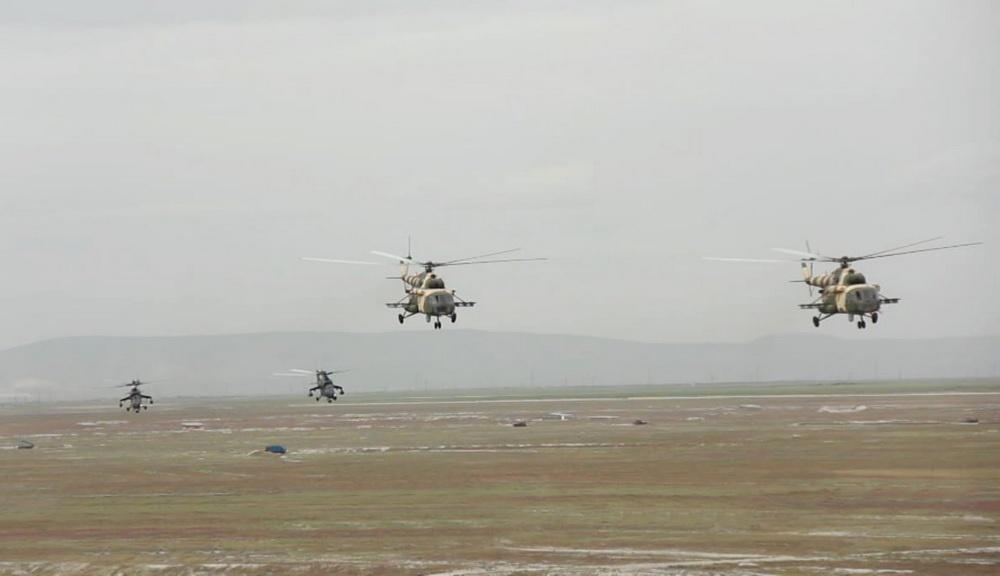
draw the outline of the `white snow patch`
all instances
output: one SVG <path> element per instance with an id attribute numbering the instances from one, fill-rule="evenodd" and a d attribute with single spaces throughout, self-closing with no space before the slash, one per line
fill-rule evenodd
<path id="1" fill-rule="evenodd" d="M 837 574 L 861 575 L 876 574 L 913 574 L 912 570 L 879 569 L 852 568 L 834 568 L 833 571 Z"/>
<path id="2" fill-rule="evenodd" d="M 853 406 L 824 406 L 819 409 L 818 412 L 823 413 L 852 413 L 861 412 L 867 410 L 867 406 L 863 405 L 857 405 Z"/>

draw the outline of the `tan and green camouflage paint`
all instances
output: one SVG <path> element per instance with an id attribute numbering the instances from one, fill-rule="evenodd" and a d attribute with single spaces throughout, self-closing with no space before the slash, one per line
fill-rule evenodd
<path id="1" fill-rule="evenodd" d="M 812 275 L 809 266 L 803 263 L 801 268 L 804 280 L 807 284 L 820 288 L 820 299 L 818 310 L 825 314 L 834 314 L 867 315 L 878 311 L 881 305 L 880 286 L 867 283 L 865 276 L 852 267 L 841 267 L 829 273 L 817 276 Z"/>
<path id="2" fill-rule="evenodd" d="M 433 272 L 423 272 L 416 274 L 409 274 L 408 267 L 404 266 L 401 275 L 402 281 L 410 287 L 408 291 L 411 297 L 404 309 L 411 314 L 423 314 L 429 317 L 451 316 L 455 311 L 455 300 L 452 292 L 446 289 L 443 279 Z"/>

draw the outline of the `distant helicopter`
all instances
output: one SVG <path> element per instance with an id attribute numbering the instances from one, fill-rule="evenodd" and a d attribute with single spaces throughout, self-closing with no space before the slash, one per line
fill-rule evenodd
<path id="1" fill-rule="evenodd" d="M 119 400 L 119 407 L 122 408 L 126 400 L 129 404 L 125 407 L 126 411 L 133 411 L 137 414 L 141 410 L 148 410 L 148 406 L 143 404 L 143 400 L 148 400 L 149 404 L 153 404 L 153 397 L 142 394 L 138 387 L 147 384 L 138 379 L 134 379 L 129 383 L 120 385 L 116 387 L 131 387 L 129 394 L 125 397 Z"/>
<path id="2" fill-rule="evenodd" d="M 469 257 L 440 262 L 430 261 L 414 261 L 409 249 L 406 257 L 379 251 L 371 251 L 372 254 L 395 260 L 402 266 L 400 276 L 389 278 L 403 280 L 404 296 L 396 302 L 386 303 L 387 307 L 400 309 L 404 311 L 397 316 L 399 323 L 403 324 L 407 318 L 420 314 L 425 315 L 428 324 L 434 318 L 434 329 L 442 329 L 441 317 L 448 317 L 454 324 L 457 320 L 456 308 L 474 306 L 476 302 L 461 300 L 453 290 L 446 289 L 443 278 L 433 272 L 436 268 L 465 265 L 546 260 L 546 258 L 512 258 L 485 260 L 480 259 L 516 252 L 521 249 L 511 249 Z M 304 260 L 330 263 L 378 265 L 372 262 L 328 259 L 324 258 L 303 257 Z M 411 275 L 408 268 L 412 263 L 423 267 L 423 272 Z"/>
<path id="3" fill-rule="evenodd" d="M 807 242 L 805 252 L 779 248 L 773 250 L 800 257 L 796 261 L 800 262 L 803 280 L 799 281 L 808 284 L 811 297 L 813 287 L 819 288 L 819 296 L 808 304 L 799 304 L 799 308 L 817 310 L 818 314 L 812 318 L 813 325 L 818 328 L 822 321 L 836 314 L 847 314 L 849 322 L 855 322 L 855 317 L 859 317 L 856 323 L 859 330 L 867 327 L 866 318 L 870 318 L 873 324 L 878 322 L 880 309 L 883 304 L 894 304 L 899 302 L 900 298 L 887 298 L 881 295 L 881 287 L 876 284 L 869 284 L 865 276 L 850 265 L 857 261 L 972 246 L 982 244 L 975 242 L 911 250 L 905 249 L 939 240 L 941 236 L 892 248 L 859 256 L 831 257 L 812 252 Z M 813 266 L 815 262 L 839 263 L 839 267 L 829 273 L 817 276 L 813 274 Z M 709 260 L 737 262 L 789 262 L 789 260 L 705 257 Z"/>
<path id="4" fill-rule="evenodd" d="M 275 373 L 276 376 L 288 376 L 301 377 L 305 375 L 315 375 L 316 381 L 316 385 L 308 390 L 308 396 L 313 398 L 313 391 L 317 392 L 315 398 L 318 403 L 323 396 L 331 403 L 337 399 L 339 395 L 345 394 L 344 388 L 338 385 L 334 384 L 330 378 L 331 375 L 347 372 L 350 370 L 315 370 L 315 371 L 293 368 L 287 373 Z"/>

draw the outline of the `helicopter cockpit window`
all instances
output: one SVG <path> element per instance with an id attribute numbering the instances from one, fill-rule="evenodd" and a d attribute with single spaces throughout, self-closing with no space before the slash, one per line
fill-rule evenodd
<path id="1" fill-rule="evenodd" d="M 858 272 L 854 272 L 846 275 L 844 279 L 844 283 L 848 285 L 866 284 L 866 279 L 864 275 Z"/>

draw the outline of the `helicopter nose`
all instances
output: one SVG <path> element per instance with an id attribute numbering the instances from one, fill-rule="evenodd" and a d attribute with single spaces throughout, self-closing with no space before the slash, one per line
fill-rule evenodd
<path id="1" fill-rule="evenodd" d="M 870 287 L 863 289 L 862 293 L 864 309 L 868 312 L 878 311 L 880 305 L 879 292 L 877 288 Z"/>
<path id="2" fill-rule="evenodd" d="M 450 294 L 444 293 L 439 293 L 434 296 L 434 308 L 437 315 L 446 316 L 452 314 L 455 308 L 453 298 Z"/>

